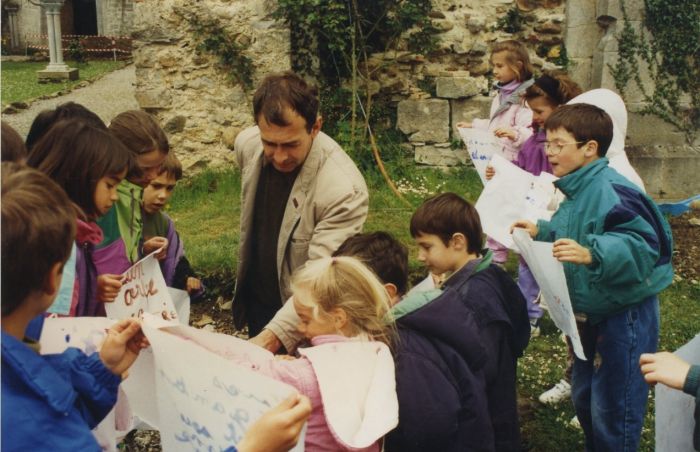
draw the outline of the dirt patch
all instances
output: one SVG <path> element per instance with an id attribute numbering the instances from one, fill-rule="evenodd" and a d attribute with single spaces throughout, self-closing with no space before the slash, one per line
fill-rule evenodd
<path id="1" fill-rule="evenodd" d="M 671 217 L 670 222 L 673 233 L 674 245 L 673 263 L 676 276 L 681 278 L 696 281 L 700 280 L 700 211 L 694 210 L 677 217 Z"/>

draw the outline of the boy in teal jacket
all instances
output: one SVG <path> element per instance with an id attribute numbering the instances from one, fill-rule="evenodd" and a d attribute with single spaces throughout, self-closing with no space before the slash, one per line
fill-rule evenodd
<path id="1" fill-rule="evenodd" d="M 671 265 L 672 239 L 670 228 L 654 202 L 625 178 L 609 167 L 605 155 L 612 139 L 613 122 L 604 111 L 592 105 L 577 104 L 559 107 L 544 124 L 547 134 L 545 148 L 555 176 L 561 178 L 554 183 L 567 197 L 550 221 L 539 220 L 537 225 L 527 221 L 518 221 L 512 226 L 525 228 L 535 240 L 553 242 L 553 256 L 563 263 L 570 297 L 579 321 L 578 325 L 587 360 L 575 359 L 572 381 L 572 399 L 586 438 L 586 450 L 634 451 L 638 448 L 646 406 L 648 388 L 636 367 L 641 354 L 656 352 L 659 327 L 658 293 L 671 283 L 673 274 Z"/>

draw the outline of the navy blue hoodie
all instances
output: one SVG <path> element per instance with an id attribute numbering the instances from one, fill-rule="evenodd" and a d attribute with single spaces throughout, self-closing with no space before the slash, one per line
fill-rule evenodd
<path id="1" fill-rule="evenodd" d="M 491 252 L 487 251 L 484 258 L 470 261 L 446 281 L 442 290 L 411 294 L 393 308 L 399 336 L 396 352 L 396 374 L 399 405 L 399 426 L 386 437 L 386 451 L 465 451 L 520 450 L 520 441 L 516 399 L 516 378 L 517 360 L 528 343 L 530 330 L 525 300 L 514 281 L 500 268 L 491 264 Z"/>

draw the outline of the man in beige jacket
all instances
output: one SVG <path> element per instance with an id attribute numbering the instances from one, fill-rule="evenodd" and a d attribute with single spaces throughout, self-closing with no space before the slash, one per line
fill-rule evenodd
<path id="1" fill-rule="evenodd" d="M 333 139 L 320 131 L 322 122 L 318 112 L 319 103 L 317 89 L 292 72 L 267 76 L 254 95 L 254 116 L 257 125 L 242 131 L 236 139 L 234 151 L 241 171 L 242 187 L 239 258 L 233 303 L 234 323 L 240 330 L 247 322 L 251 338 L 259 334 L 291 294 L 289 286 L 291 274 L 309 260 L 330 256 L 346 238 L 361 231 L 368 212 L 368 191 L 363 177 L 352 160 Z M 255 342 L 272 348 L 271 341 L 279 347 L 284 334 L 296 320 L 293 308 L 282 326 L 271 324 Z"/>

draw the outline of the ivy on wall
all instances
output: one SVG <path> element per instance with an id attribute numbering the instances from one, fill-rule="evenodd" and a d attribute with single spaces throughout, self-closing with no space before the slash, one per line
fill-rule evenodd
<path id="1" fill-rule="evenodd" d="M 700 129 L 700 2 L 696 0 L 645 0 L 644 30 L 636 30 L 630 20 L 623 1 L 621 2 L 624 24 L 618 39 L 619 62 L 609 67 L 617 88 L 624 95 L 631 86 L 637 87 L 642 93 L 646 105 L 640 112 L 644 114 L 653 114 L 673 125 L 686 134 L 688 141 L 692 142 Z M 646 86 L 643 81 L 641 71 L 648 71 L 651 86 Z"/>
<path id="2" fill-rule="evenodd" d="M 237 42 L 234 36 L 226 30 L 219 20 L 196 12 L 189 8 L 174 7 L 173 11 L 188 22 L 195 38 L 198 42 L 197 51 L 206 52 L 217 57 L 220 68 L 226 73 L 230 80 L 248 90 L 252 89 L 254 70 L 252 59 L 244 54 L 245 46 Z"/>

